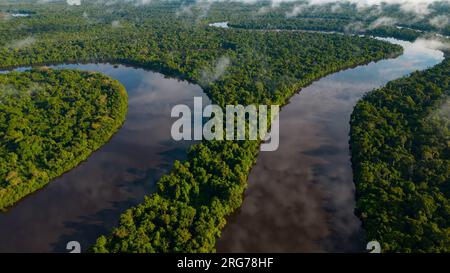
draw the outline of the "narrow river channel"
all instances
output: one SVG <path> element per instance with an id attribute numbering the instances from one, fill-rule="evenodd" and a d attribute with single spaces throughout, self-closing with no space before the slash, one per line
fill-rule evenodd
<path id="1" fill-rule="evenodd" d="M 280 113 L 280 146 L 276 152 L 261 152 L 249 176 L 248 186 L 241 209 L 229 219 L 217 246 L 217 252 L 363 252 L 367 243 L 363 241 L 363 231 L 359 220 L 354 214 L 355 203 L 348 140 L 350 115 L 356 102 L 367 92 L 384 85 L 389 81 L 407 75 L 416 70 L 423 70 L 441 62 L 443 58 L 443 52 L 429 48 L 428 42 L 422 41 L 412 43 L 389 39 L 383 39 L 404 46 L 404 52 L 402 56 L 342 71 L 323 78 L 300 91 Z"/>

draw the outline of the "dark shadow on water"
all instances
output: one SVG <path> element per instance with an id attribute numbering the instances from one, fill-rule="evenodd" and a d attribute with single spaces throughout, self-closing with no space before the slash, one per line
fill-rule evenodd
<path id="1" fill-rule="evenodd" d="M 82 247 L 82 252 L 86 252 L 95 242 L 100 235 L 105 235 L 111 232 L 112 228 L 117 226 L 120 215 L 128 209 L 139 204 L 144 200 L 144 196 L 156 191 L 156 183 L 170 168 L 175 160 L 183 161 L 186 157 L 186 153 L 185 149 L 175 148 L 158 154 L 163 158 L 162 163 L 156 168 L 152 168 L 145 170 L 134 168 L 127 169 L 128 173 L 139 176 L 140 178 L 130 182 L 127 182 L 118 186 L 126 191 L 132 193 L 139 187 L 144 194 L 139 198 L 130 198 L 126 200 L 117 202 L 111 202 L 111 207 L 100 211 L 92 215 L 82 216 L 76 221 L 68 221 L 63 223 L 65 228 L 74 232 L 62 234 L 58 239 L 56 243 L 51 244 L 52 251 L 60 253 L 68 252 L 65 245 L 70 241 L 78 241 Z M 164 145 L 170 143 L 170 141 L 163 141 Z"/>
<path id="2" fill-rule="evenodd" d="M 95 242 L 99 235 L 108 233 L 118 222 L 119 216 L 127 209 L 143 201 L 143 196 L 142 199 L 130 198 L 124 201 L 116 202 L 111 202 L 111 207 L 100 211 L 92 215 L 81 216 L 78 221 L 68 221 L 63 223 L 65 228 L 72 230 L 74 232 L 63 234 L 61 235 L 56 243 L 51 244 L 52 250 L 54 252 L 67 252 L 66 247 L 67 242 L 72 241 L 78 241 L 81 245 L 83 252 Z M 159 168 L 149 169 L 145 171 L 131 168 L 126 171 L 135 174 L 144 175 L 139 179 L 135 180 L 130 183 L 120 185 L 119 187 L 126 190 L 128 192 L 133 192 L 137 186 L 139 187 L 148 194 L 154 191 L 156 181 L 161 177 L 161 169 Z"/>
<path id="3" fill-rule="evenodd" d="M 342 148 L 341 150 L 339 147 L 332 145 L 325 145 L 327 144 L 320 146 L 319 148 L 308 150 L 303 152 L 303 154 L 310 156 L 324 156 L 326 155 L 331 156 L 336 155 L 342 152 Z"/>

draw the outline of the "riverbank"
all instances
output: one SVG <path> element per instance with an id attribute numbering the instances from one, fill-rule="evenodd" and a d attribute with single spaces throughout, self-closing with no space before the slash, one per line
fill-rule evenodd
<path id="1" fill-rule="evenodd" d="M 360 221 L 354 213 L 355 207 L 355 194 L 348 142 L 350 116 L 356 103 L 365 93 L 382 86 L 388 82 L 406 75 L 416 70 L 423 70 L 441 62 L 443 58 L 442 52 L 424 47 L 424 45 L 390 39 L 389 41 L 402 45 L 405 52 L 396 58 L 379 61 L 335 73 L 312 83 L 290 99 L 289 103 L 280 111 L 280 146 L 278 151 L 269 153 L 261 152 L 249 176 L 248 186 L 242 206 L 229 220 L 218 242 L 217 248 L 218 252 L 364 252 L 366 243 Z"/>

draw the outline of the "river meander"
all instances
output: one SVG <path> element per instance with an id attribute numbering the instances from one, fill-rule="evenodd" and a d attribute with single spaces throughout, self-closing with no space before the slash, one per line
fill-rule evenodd
<path id="1" fill-rule="evenodd" d="M 389 81 L 407 75 L 413 71 L 426 69 L 442 61 L 444 53 L 427 47 L 426 43 L 411 43 L 388 39 L 392 42 L 400 44 L 405 48 L 404 54 L 394 59 L 385 60 L 342 71 L 320 79 L 293 97 L 288 105 L 282 109 L 280 116 L 280 148 L 275 152 L 261 152 L 249 178 L 249 184 L 242 208 L 231 218 L 218 242 L 218 252 L 326 252 L 363 251 L 364 245 L 359 219 L 353 213 L 355 205 L 348 144 L 349 118 L 355 103 L 367 92 L 384 85 Z M 66 252 L 67 241 L 80 241 L 83 250 L 94 242 L 100 234 L 108 233 L 125 209 L 142 201 L 145 194 L 151 193 L 158 178 L 169 170 L 176 159 L 182 160 L 192 142 L 175 142 L 170 135 L 170 128 L 174 120 L 170 116 L 170 109 L 177 104 L 193 105 L 193 96 L 202 96 L 204 104 L 210 102 L 199 86 L 167 77 L 159 73 L 121 65 L 101 64 L 71 64 L 52 67 L 97 71 L 117 79 L 126 87 L 129 98 L 128 114 L 124 125 L 110 141 L 76 168 L 56 179 L 43 189 L 23 199 L 5 213 L 0 213 L 0 252 Z"/>

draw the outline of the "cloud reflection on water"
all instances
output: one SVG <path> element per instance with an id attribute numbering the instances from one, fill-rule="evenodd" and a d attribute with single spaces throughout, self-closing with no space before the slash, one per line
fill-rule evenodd
<path id="1" fill-rule="evenodd" d="M 391 80 L 407 75 L 413 71 L 428 68 L 442 61 L 443 57 L 442 52 L 426 47 L 431 43 L 420 41 L 414 44 L 395 41 L 405 47 L 404 55 L 394 59 L 385 60 L 336 73 L 320 80 L 305 88 L 297 95 L 292 98 L 290 102 L 280 113 L 280 147 L 276 152 L 259 153 L 258 160 L 249 177 L 249 185 L 241 209 L 229 220 L 218 243 L 218 252 L 347 252 L 362 251 L 365 245 L 359 219 L 354 215 L 355 202 L 348 143 L 349 119 L 354 105 L 365 93 L 382 86 Z"/>

